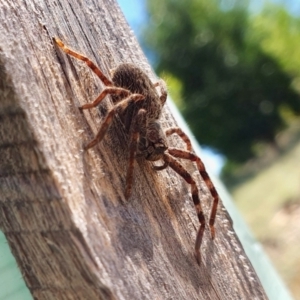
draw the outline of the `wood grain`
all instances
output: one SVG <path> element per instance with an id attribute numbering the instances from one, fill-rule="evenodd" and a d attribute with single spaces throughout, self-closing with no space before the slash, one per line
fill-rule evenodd
<path id="1" fill-rule="evenodd" d="M 81 113 L 77 107 L 93 100 L 104 87 L 84 64 L 66 56 L 52 42 L 53 35 L 61 38 L 67 45 L 91 58 L 105 74 L 122 62 L 132 62 L 144 69 L 155 82 L 155 77 L 115 1 L 111 0 L 71 1 L 62 0 L 50 1 L 42 0 L 20 1 L 2 0 L 0 4 L 0 228 L 4 233 L 21 270 L 27 285 L 35 299 L 266 299 L 263 289 L 233 230 L 229 216 L 220 203 L 216 221 L 216 239 L 212 241 L 207 229 L 202 247 L 202 266 L 198 266 L 193 256 L 193 249 L 198 223 L 188 187 L 173 170 L 152 171 L 151 164 L 139 159 L 136 164 L 132 197 L 126 202 L 124 195 L 126 169 L 128 158 L 128 142 L 121 123 L 117 120 L 101 144 L 84 153 L 82 146 L 94 136 L 108 108 L 112 106 L 110 99 L 105 100 L 100 108 Z M 203 206 L 207 217 L 211 203 L 209 193 L 197 173 Z M 175 122 L 168 108 L 163 113 L 162 122 L 165 128 L 174 126 Z M 180 140 L 171 137 L 170 145 L 179 145 Z"/>

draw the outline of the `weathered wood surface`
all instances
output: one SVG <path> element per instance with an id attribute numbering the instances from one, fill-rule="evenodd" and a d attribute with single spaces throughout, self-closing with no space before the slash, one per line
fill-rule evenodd
<path id="1" fill-rule="evenodd" d="M 193 255 L 194 242 L 198 223 L 190 195 L 189 187 L 171 169 L 155 173 L 149 164 L 141 160 L 136 163 L 133 192 L 129 202 L 124 199 L 124 186 L 128 155 L 126 136 L 119 120 L 112 129 L 118 134 L 108 134 L 100 145 L 86 152 L 82 150 L 84 144 L 94 136 L 106 110 L 112 105 L 109 99 L 105 100 L 100 111 L 96 109 L 82 113 L 76 107 L 92 100 L 104 87 L 84 64 L 66 56 L 52 42 L 53 35 L 59 37 L 68 45 L 92 58 L 106 74 L 121 62 L 131 62 L 140 66 L 155 80 L 147 62 L 114 0 L 87 1 L 1 0 L 0 6 L 0 225 L 16 258 L 27 285 L 36 299 L 266 299 L 265 293 L 234 232 L 229 217 L 220 203 L 216 223 L 216 240 L 212 241 L 207 229 L 202 247 L 202 266 L 198 266 Z M 211 202 L 206 186 L 201 182 L 201 199 L 207 215 Z M 175 122 L 167 107 L 162 119 L 165 128 L 174 126 Z M 174 138 L 170 141 L 179 145 L 180 141 Z"/>

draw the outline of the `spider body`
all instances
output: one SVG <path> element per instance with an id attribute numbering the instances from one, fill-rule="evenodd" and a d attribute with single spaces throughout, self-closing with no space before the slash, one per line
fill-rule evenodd
<path id="1" fill-rule="evenodd" d="M 130 64 L 122 64 L 115 69 L 111 79 L 105 76 L 99 68 L 89 59 L 65 46 L 61 40 L 54 38 L 54 42 L 66 53 L 86 63 L 89 68 L 96 74 L 103 83 L 105 87 L 98 97 L 91 103 L 85 104 L 78 108 L 81 110 L 90 109 L 98 106 L 107 95 L 111 95 L 112 100 L 114 104 L 113 108 L 109 110 L 95 138 L 85 146 L 86 150 L 94 146 L 102 140 L 117 113 L 124 125 L 130 139 L 129 146 L 129 158 L 126 181 L 125 197 L 128 199 L 131 193 L 133 180 L 134 163 L 137 156 L 143 157 L 149 161 L 164 161 L 160 166 L 152 166 L 157 171 L 170 167 L 177 173 L 190 185 L 192 197 L 195 207 L 200 225 L 197 233 L 194 254 L 199 265 L 201 261 L 200 248 L 205 227 L 205 220 L 200 201 L 198 188 L 196 182 L 183 166 L 178 159 L 184 159 L 195 163 L 199 172 L 206 184 L 210 192 L 213 199 L 213 203 L 209 220 L 209 224 L 212 238 L 216 235 L 214 225 L 219 199 L 218 194 L 205 169 L 204 165 L 201 160 L 194 152 L 190 141 L 187 135 L 178 127 L 168 129 L 164 132 L 161 126 L 160 121 L 161 112 L 167 98 L 167 93 L 165 83 L 161 80 L 153 84 L 147 75 L 139 68 Z M 183 141 L 186 145 L 186 149 L 172 148 L 168 146 L 167 137 L 173 134 L 177 134 Z M 160 94 L 156 89 L 160 87 Z"/>
<path id="2" fill-rule="evenodd" d="M 137 156 L 142 156 L 147 160 L 154 161 L 162 159 L 162 155 L 168 147 L 167 144 L 167 140 L 165 134 L 161 128 L 159 120 L 163 106 L 166 100 L 166 91 L 163 83 L 161 80 L 158 84 L 161 88 L 162 95 L 159 96 L 154 85 L 153 85 L 148 76 L 139 68 L 131 64 L 122 64 L 116 68 L 113 73 L 112 80 L 114 86 L 129 90 L 133 94 L 139 94 L 144 96 L 144 100 L 127 107 L 126 111 L 119 116 L 124 124 L 127 132 L 129 133 L 133 118 L 141 110 L 145 110 L 145 118 L 147 119 L 142 121 L 144 127 L 139 127 L 139 139 L 137 149 Z M 112 99 L 115 104 L 122 100 L 122 96 L 112 95 Z"/>

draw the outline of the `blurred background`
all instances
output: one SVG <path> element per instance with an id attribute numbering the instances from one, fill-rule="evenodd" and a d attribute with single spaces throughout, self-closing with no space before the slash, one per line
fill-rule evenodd
<path id="1" fill-rule="evenodd" d="M 204 149 L 204 159 L 212 171 L 219 175 L 231 193 L 238 208 L 256 237 L 260 241 L 275 267 L 296 299 L 300 299 L 300 168 L 298 164 L 300 160 L 300 0 L 184 0 L 118 0 L 127 19 L 137 36 L 149 60 L 159 76 L 165 79 L 169 88 L 169 93 L 189 125 L 195 136 Z"/>

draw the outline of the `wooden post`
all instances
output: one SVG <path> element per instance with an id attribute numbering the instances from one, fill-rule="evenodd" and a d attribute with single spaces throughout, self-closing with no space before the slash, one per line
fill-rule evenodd
<path id="1" fill-rule="evenodd" d="M 106 99 L 99 109 L 81 113 L 77 107 L 94 99 L 104 87 L 84 64 L 67 56 L 53 44 L 52 37 L 57 36 L 69 46 L 88 56 L 102 69 L 105 74 L 122 62 L 131 62 L 144 69 L 155 82 L 155 77 L 116 3 L 112 0 L 87 1 L 47 0 L 16 1 L 2 0 L 0 5 L 0 227 L 7 239 L 28 287 L 35 299 L 267 299 L 263 289 L 232 228 L 230 218 L 220 202 L 216 223 L 216 239 L 212 241 L 207 229 L 202 247 L 202 266 L 198 266 L 193 255 L 193 249 L 198 223 L 190 195 L 190 189 L 182 179 L 171 170 L 153 171 L 150 164 L 141 159 L 137 161 L 132 195 L 127 202 L 124 197 L 125 179 L 128 157 L 128 143 L 120 120 L 112 128 L 117 134 L 111 135 L 109 131 L 102 143 L 87 152 L 83 152 L 83 145 L 94 136 L 108 108 L 112 106 L 110 99 Z M 212 200 L 204 183 L 200 181 L 201 198 L 207 216 Z M 164 128 L 174 126 L 175 120 L 166 106 L 162 118 Z M 176 138 L 171 138 L 169 144 L 180 143 Z M 196 172 L 194 177 L 201 181 Z"/>

